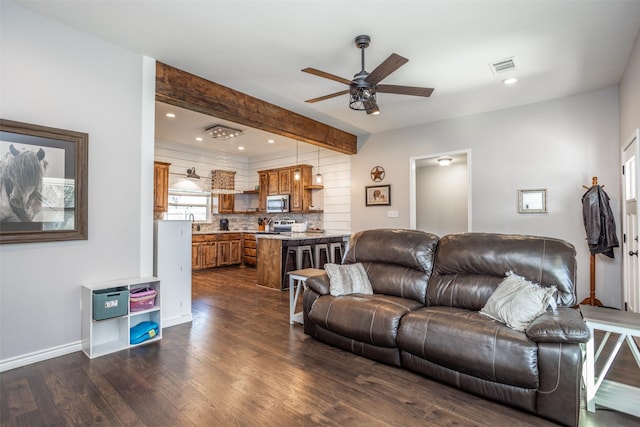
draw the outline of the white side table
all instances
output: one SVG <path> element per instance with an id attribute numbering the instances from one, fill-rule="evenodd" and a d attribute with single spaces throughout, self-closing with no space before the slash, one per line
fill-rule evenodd
<path id="1" fill-rule="evenodd" d="M 296 270 L 288 272 L 290 281 L 289 286 L 290 308 L 290 324 L 297 323 L 303 324 L 303 313 L 299 312 L 295 313 L 295 311 L 300 292 L 301 285 L 305 283 L 308 278 L 325 274 L 325 270 L 312 268 L 308 268 L 306 269 Z"/>
<path id="2" fill-rule="evenodd" d="M 640 388 L 605 379 L 607 373 L 619 351 L 624 341 L 626 341 L 640 369 L 640 350 L 632 337 L 640 337 L 640 314 L 586 305 L 579 305 L 582 315 L 590 331 L 591 337 L 586 346 L 586 399 L 588 411 L 594 412 L 596 404 L 640 417 Z M 595 377 L 595 363 L 601 354 L 612 332 L 619 336 L 600 373 Z M 594 330 L 607 331 L 597 351 L 594 352 Z"/>

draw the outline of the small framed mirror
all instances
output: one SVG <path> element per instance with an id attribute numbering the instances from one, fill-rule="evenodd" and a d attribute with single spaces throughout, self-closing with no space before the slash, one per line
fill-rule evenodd
<path id="1" fill-rule="evenodd" d="M 522 214 L 535 213 L 547 213 L 547 189 L 527 189 L 525 190 L 518 190 L 518 212 Z"/>

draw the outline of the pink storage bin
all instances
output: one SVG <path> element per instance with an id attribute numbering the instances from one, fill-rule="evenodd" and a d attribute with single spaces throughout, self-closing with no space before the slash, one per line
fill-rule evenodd
<path id="1" fill-rule="evenodd" d="M 144 310 L 151 309 L 155 307 L 155 299 L 157 295 L 157 291 L 155 289 L 148 287 L 143 288 L 133 289 L 130 292 L 130 311 L 132 312 Z"/>

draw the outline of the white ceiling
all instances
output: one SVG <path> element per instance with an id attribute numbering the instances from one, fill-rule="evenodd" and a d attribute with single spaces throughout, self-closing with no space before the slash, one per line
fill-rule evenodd
<path id="1" fill-rule="evenodd" d="M 295 140 L 224 120 L 156 101 L 155 118 L 155 138 L 157 146 L 176 149 L 181 145 L 183 150 L 200 153 L 225 153 L 229 155 L 241 156 L 250 158 L 263 155 L 295 150 L 298 143 Z M 215 139 L 207 134 L 206 129 L 219 124 L 243 131 L 243 135 L 226 140 Z M 307 144 L 300 142 L 299 147 L 301 151 L 308 151 Z M 167 113 L 175 114 L 174 118 L 167 117 Z M 203 141 L 196 141 L 199 136 Z"/>
<path id="2" fill-rule="evenodd" d="M 611 86 L 619 83 L 640 25 L 640 0 L 618 1 L 540 1 L 427 1 L 270 1 L 43 1 L 17 0 L 22 4 L 57 20 L 173 66 L 352 133 L 364 135 L 446 119 L 548 100 Z M 301 72 L 301 68 L 312 67 L 350 80 L 360 69 L 360 53 L 353 41 L 358 34 L 371 35 L 371 45 L 366 51 L 366 69 L 370 72 L 393 52 L 408 58 L 409 62 L 385 79 L 384 84 L 434 87 L 435 91 L 430 98 L 385 94 L 377 95 L 381 114 L 376 116 L 349 110 L 346 95 L 312 104 L 303 101 L 345 89 L 343 84 Z M 494 76 L 488 63 L 514 57 L 517 69 L 509 74 L 519 77 L 518 85 L 507 87 L 500 83 L 507 75 Z"/>

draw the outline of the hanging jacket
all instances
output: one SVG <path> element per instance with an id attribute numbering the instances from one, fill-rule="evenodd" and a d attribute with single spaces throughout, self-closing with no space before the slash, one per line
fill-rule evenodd
<path id="1" fill-rule="evenodd" d="M 613 248 L 619 246 L 616 231 L 614 217 L 609 204 L 609 197 L 600 185 L 594 185 L 582 196 L 583 212 L 583 220 L 587 236 L 587 240 L 591 254 L 601 253 L 611 258 L 614 258 Z"/>

